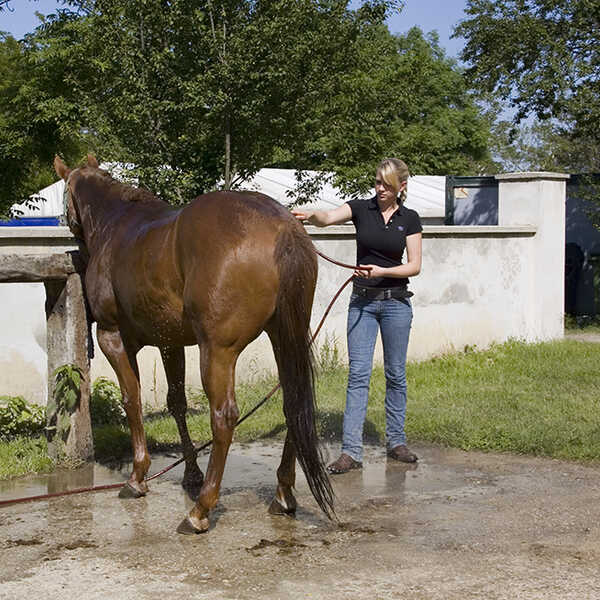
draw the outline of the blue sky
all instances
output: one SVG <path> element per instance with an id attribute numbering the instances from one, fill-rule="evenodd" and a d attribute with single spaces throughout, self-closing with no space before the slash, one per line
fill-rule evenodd
<path id="1" fill-rule="evenodd" d="M 395 33 L 404 33 L 412 27 L 417 26 L 427 33 L 434 30 L 438 33 L 441 46 L 445 48 L 448 56 L 457 57 L 465 42 L 462 38 L 450 39 L 453 29 L 458 22 L 465 17 L 464 12 L 466 0 L 406 0 L 404 8 L 401 13 L 392 17 L 388 23 L 391 31 Z"/>
<path id="2" fill-rule="evenodd" d="M 440 43 L 449 56 L 456 57 L 462 46 L 462 40 L 451 40 L 450 36 L 453 28 L 464 15 L 465 0 L 406 0 L 405 6 L 401 13 L 393 16 L 389 22 L 390 30 L 395 33 L 403 33 L 414 26 L 419 26 L 425 33 L 435 30 L 439 33 Z M 0 30 L 10 32 L 15 38 L 21 38 L 24 34 L 33 30 L 39 22 L 35 15 L 36 11 L 46 15 L 53 12 L 62 4 L 57 0 L 10 0 L 9 7 L 13 10 L 6 10 L 0 13 Z"/>

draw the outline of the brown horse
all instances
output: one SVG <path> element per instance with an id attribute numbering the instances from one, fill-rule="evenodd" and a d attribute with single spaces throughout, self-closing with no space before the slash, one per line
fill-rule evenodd
<path id="1" fill-rule="evenodd" d="M 288 429 L 281 462 L 277 472 L 278 486 L 268 511 L 274 514 L 294 513 L 297 504 L 291 490 L 295 483 L 295 462 L 298 458 L 317 503 L 329 517 L 333 512 L 333 492 L 320 455 L 315 424 L 313 373 L 310 349 L 309 324 L 317 273 L 316 255 L 310 239 L 295 218 L 273 199 L 259 193 L 217 192 L 202 195 L 186 206 L 175 209 L 148 192 L 119 183 L 98 167 L 96 159 L 89 154 L 86 166 L 70 170 L 58 156 L 54 162 L 56 173 L 65 180 L 68 228 L 85 244 L 89 257 L 85 277 L 85 289 L 93 319 L 97 322 L 97 342 L 117 374 L 131 433 L 134 459 L 133 471 L 120 497 L 140 497 L 149 491 L 145 479 L 150 463 L 143 426 L 137 353 L 145 344 L 159 347 L 168 383 L 167 404 L 179 428 L 185 460 L 184 487 L 198 491 L 196 504 L 177 529 L 181 533 L 199 533 L 209 530 L 208 514 L 217 502 L 227 454 L 238 415 L 234 389 L 236 360 L 243 349 L 265 329 L 272 343 L 283 392 L 284 412 Z M 198 465 L 186 422 L 184 345 L 199 344 L 201 380 L 209 401 L 213 444 L 205 479 Z"/>

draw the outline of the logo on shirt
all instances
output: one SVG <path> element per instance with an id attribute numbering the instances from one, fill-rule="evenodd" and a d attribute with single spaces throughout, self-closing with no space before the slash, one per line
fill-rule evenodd
<path id="1" fill-rule="evenodd" d="M 398 225 L 397 228 L 399 231 L 403 231 L 404 229 L 402 225 Z"/>

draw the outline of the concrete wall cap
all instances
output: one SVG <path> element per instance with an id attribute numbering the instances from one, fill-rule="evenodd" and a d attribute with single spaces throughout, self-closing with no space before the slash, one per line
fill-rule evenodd
<path id="1" fill-rule="evenodd" d="M 462 235 L 487 235 L 492 234 L 511 235 L 536 234 L 537 228 L 533 225 L 498 226 L 494 225 L 475 225 L 463 226 L 423 225 L 423 231 L 424 237 L 430 234 L 451 236 Z M 33 239 L 45 238 L 49 240 L 54 239 L 61 239 L 75 242 L 71 232 L 67 227 L 0 227 L 0 239 L 29 241 Z M 334 238 L 354 237 L 356 233 L 354 225 L 350 224 L 345 224 L 321 228 L 310 225 L 305 226 L 307 233 L 312 237 L 317 238 L 321 237 Z"/>
<path id="2" fill-rule="evenodd" d="M 505 235 L 503 236 L 518 235 L 534 235 L 537 231 L 537 227 L 533 225 L 510 225 L 506 226 L 490 225 L 447 226 L 443 225 L 423 225 L 423 232 L 424 237 L 430 235 L 454 237 L 455 236 Z M 322 228 L 310 225 L 305 226 L 306 231 L 313 238 L 324 238 L 333 239 L 335 238 L 354 237 L 356 233 L 354 226 L 350 225 L 342 225 L 330 226 Z"/>
<path id="3" fill-rule="evenodd" d="M 566 180 L 570 178 L 569 174 L 554 172 L 539 171 L 541 172 L 520 172 L 499 174 L 494 176 L 498 181 L 518 181 L 541 180 Z"/>
<path id="4" fill-rule="evenodd" d="M 15 227 L 7 226 L 2 226 L 0 229 L 0 238 L 15 239 L 48 238 L 65 239 L 70 240 L 74 239 L 72 234 L 68 227 L 64 226 L 41 226 L 23 227 L 19 226 Z"/>
<path id="5" fill-rule="evenodd" d="M 423 228 L 423 236 L 428 237 L 429 235 L 455 237 L 456 236 L 497 236 L 499 235 L 507 237 L 513 236 L 532 235 L 536 234 L 538 228 L 533 225 L 510 225 L 506 226 L 490 225 L 442 226 L 426 225 Z"/>

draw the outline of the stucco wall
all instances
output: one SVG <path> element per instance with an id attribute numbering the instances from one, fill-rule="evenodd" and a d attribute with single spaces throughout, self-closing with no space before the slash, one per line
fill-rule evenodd
<path id="1" fill-rule="evenodd" d="M 412 280 L 414 318 L 408 359 L 416 360 L 473 346 L 482 349 L 493 343 L 515 338 L 531 341 L 561 337 L 564 299 L 563 272 L 557 265 L 564 265 L 564 216 L 565 176 L 554 174 L 516 174 L 499 180 L 499 226 L 425 226 L 424 231 L 422 273 Z M 42 284 L 0 283 L 0 394 L 21 394 L 39 403 L 45 402 L 46 377 L 44 289 Z M 354 229 L 350 224 L 322 229 L 306 227 L 317 248 L 337 260 L 353 264 L 355 260 Z M 158 350 L 146 347 L 138 354 L 144 402 L 155 406 L 164 404 L 166 384 Z M 237 381 L 255 379 L 275 369 L 270 345 L 264 333 L 244 351 L 238 364 Z M 313 312 L 313 329 L 317 324 L 329 301 L 352 272 L 319 259 L 318 285 Z M 0 253 L 29 252 L 25 237 L 33 235 L 33 251 L 43 251 L 49 245 L 60 251 L 74 247 L 65 229 L 55 228 L 48 244 L 38 243 L 45 233 L 19 232 L 20 241 L 0 229 Z M 317 341 L 317 346 L 336 344 L 343 357 L 346 352 L 346 313 L 350 290 L 348 286 L 333 307 Z M 187 350 L 187 385 L 200 386 L 197 348 Z M 96 355 L 92 362 L 92 379 L 104 375 L 114 379 L 112 369 L 96 346 Z M 376 360 L 381 360 L 381 347 L 376 347 Z"/>

